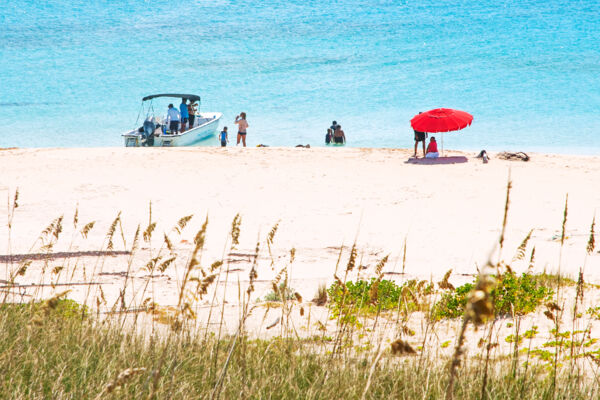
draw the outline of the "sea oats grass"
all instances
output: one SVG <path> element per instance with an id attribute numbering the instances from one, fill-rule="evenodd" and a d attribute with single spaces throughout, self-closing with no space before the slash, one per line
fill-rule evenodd
<path id="1" fill-rule="evenodd" d="M 208 215 L 195 236 L 188 255 L 177 246 L 193 215 L 184 216 L 163 232 L 150 207 L 147 227 L 138 227 L 131 240 L 125 240 L 121 213 L 111 222 L 91 271 L 83 265 L 52 264 L 52 252 L 64 229 L 65 218 L 53 219 L 36 244 L 46 252 L 40 283 L 50 280 L 51 294 L 22 297 L 20 303 L 9 293 L 31 271 L 33 259 L 7 263 L 6 293 L 0 308 L 0 368 L 6 378 L 0 382 L 0 398 L 15 399 L 207 398 L 360 399 L 398 398 L 523 399 L 593 398 L 599 391 L 600 348 L 592 334 L 592 323 L 600 318 L 600 310 L 587 305 L 597 286 L 584 280 L 583 267 L 576 280 L 556 274 L 515 273 L 517 265 L 536 263 L 533 229 L 524 237 L 510 263 L 489 260 L 472 283 L 458 285 L 451 269 L 438 281 L 405 279 L 407 238 L 397 255 L 403 274 L 401 280 L 385 279 L 385 268 L 395 255 L 390 254 L 365 267 L 370 262 L 356 240 L 350 248 L 341 247 L 330 286 L 321 285 L 308 308 L 292 277 L 292 265 L 303 249 L 291 249 L 287 259 L 274 245 L 279 222 L 264 236 L 259 237 L 244 266 L 244 283 L 237 281 L 239 319 L 232 329 L 224 329 L 225 311 L 233 250 L 240 246 L 241 215 L 234 216 L 220 259 L 204 260 L 208 233 Z M 106 256 L 122 246 L 128 253 L 123 262 L 124 274 L 118 297 L 107 300 L 102 285 L 90 285 L 84 306 L 72 301 L 58 278 L 71 276 L 72 285 L 76 268 L 82 268 L 88 284 L 102 273 Z M 154 286 L 162 274 L 176 275 L 175 305 L 157 304 Z M 276 273 L 271 282 L 276 307 L 258 298 L 260 265 Z M 80 227 L 79 207 L 74 210 L 72 240 L 87 240 L 95 221 Z M 500 241 L 500 257 L 505 243 L 511 184 L 509 180 Z M 249 319 L 260 312 L 263 320 L 258 335 L 249 328 Z M 591 257 L 595 247 L 594 222 L 584 251 Z M 565 201 L 560 248 L 566 241 L 567 205 Z M 550 318 L 554 328 L 549 331 L 534 315 Z M 199 304 L 209 308 L 208 317 L 199 318 Z M 573 313 L 570 326 L 562 323 L 566 310 Z M 11 226 L 19 193 L 9 208 Z M 148 274 L 135 278 L 144 280 L 133 285 L 134 273 Z M 510 334 L 500 330 L 509 320 Z M 140 242 L 150 247 L 140 253 Z M 321 306 L 322 316 L 311 314 Z"/>

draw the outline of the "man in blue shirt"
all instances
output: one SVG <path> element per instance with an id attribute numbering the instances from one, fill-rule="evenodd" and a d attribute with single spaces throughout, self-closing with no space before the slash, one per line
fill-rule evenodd
<path id="1" fill-rule="evenodd" d="M 181 125 L 181 132 L 185 131 L 185 127 L 189 120 L 189 116 L 186 98 L 182 98 L 182 102 L 180 105 Z"/>

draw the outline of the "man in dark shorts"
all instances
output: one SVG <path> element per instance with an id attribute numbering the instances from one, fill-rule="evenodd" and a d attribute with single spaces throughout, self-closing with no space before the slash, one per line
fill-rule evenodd
<path id="1" fill-rule="evenodd" d="M 187 100 L 186 98 L 182 98 L 182 102 L 180 105 L 181 126 L 181 132 L 183 132 L 186 130 L 186 126 L 188 122 L 189 118 Z"/>
<path id="2" fill-rule="evenodd" d="M 425 132 L 421 132 L 414 130 L 414 141 L 415 139 L 414 153 L 413 157 L 417 158 L 417 151 L 418 143 L 422 141 L 423 151 L 423 155 L 425 158 L 426 152 L 426 145 L 425 147 L 426 134 Z"/>
<path id="3" fill-rule="evenodd" d="M 346 143 L 346 139 L 344 131 L 341 129 L 341 125 L 336 125 L 336 129 L 333 137 L 334 143 L 339 144 L 344 144 Z"/>
<path id="4" fill-rule="evenodd" d="M 197 108 L 197 103 L 196 103 L 191 100 L 190 101 L 188 105 L 187 105 L 189 117 L 189 129 L 193 129 L 194 125 Z"/>
<path id="5" fill-rule="evenodd" d="M 175 108 L 174 108 L 173 104 L 169 104 L 167 114 L 167 119 L 169 122 L 169 129 L 171 134 L 174 135 L 178 133 L 179 129 L 179 125 L 181 117 L 180 112 Z"/>

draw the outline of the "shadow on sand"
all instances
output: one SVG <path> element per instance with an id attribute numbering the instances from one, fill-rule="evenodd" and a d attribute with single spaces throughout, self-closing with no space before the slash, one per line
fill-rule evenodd
<path id="1" fill-rule="evenodd" d="M 44 253 L 15 254 L 11 255 L 0 255 L 0 263 L 17 262 L 28 260 L 41 260 L 63 258 L 88 257 L 111 256 L 126 255 L 130 255 L 131 251 L 78 251 L 74 252 L 66 252 Z"/>
<path id="2" fill-rule="evenodd" d="M 451 156 L 447 157 L 440 157 L 435 159 L 419 158 L 410 158 L 404 163 L 411 164 L 434 165 L 444 165 L 451 164 L 464 163 L 468 162 L 467 157 L 463 156 Z"/>

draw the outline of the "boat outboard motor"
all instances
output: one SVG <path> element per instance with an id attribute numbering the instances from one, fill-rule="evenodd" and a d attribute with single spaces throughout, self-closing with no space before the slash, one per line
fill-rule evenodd
<path id="1" fill-rule="evenodd" d="M 156 128 L 156 124 L 150 119 L 148 119 L 144 121 L 143 128 L 144 130 L 143 137 L 145 140 L 145 145 L 149 146 L 153 146 L 154 144 L 154 133 Z"/>

